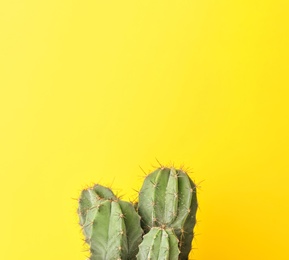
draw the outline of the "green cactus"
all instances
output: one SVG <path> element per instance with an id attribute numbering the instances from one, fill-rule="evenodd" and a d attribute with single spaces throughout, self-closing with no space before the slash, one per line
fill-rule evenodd
<path id="1" fill-rule="evenodd" d="M 178 256 L 180 252 L 178 246 L 178 240 L 177 238 L 171 229 L 164 229 L 157 227 L 153 227 L 143 238 L 143 242 L 139 245 L 140 250 L 137 256 L 137 260 L 174 260 L 178 259 Z"/>
<path id="2" fill-rule="evenodd" d="M 79 201 L 79 205 L 78 212 L 81 226 L 86 239 L 85 240 L 90 247 L 91 256 L 89 260 L 135 260 L 138 252 L 138 247 L 142 239 L 142 230 L 140 226 L 140 218 L 136 212 L 132 204 L 121 200 L 116 197 L 111 190 L 100 185 L 95 185 L 94 187 L 82 191 Z"/>
<path id="3" fill-rule="evenodd" d="M 156 170 L 147 176 L 140 191 L 139 195 L 138 212 L 141 217 L 141 223 L 143 228 L 146 233 L 149 232 L 152 227 L 160 227 L 164 229 L 171 228 L 179 241 L 180 254 L 179 259 L 188 259 L 188 255 L 191 249 L 191 245 L 193 238 L 193 231 L 196 221 L 197 201 L 196 190 L 196 186 L 190 178 L 184 171 L 173 168 L 167 168 L 163 167 Z"/>
<path id="4" fill-rule="evenodd" d="M 83 190 L 80 197 L 78 212 L 81 226 L 87 242 L 90 248 L 90 260 L 178 260 L 187 260 L 194 235 L 193 231 L 196 221 L 197 204 L 196 185 L 184 171 L 173 168 L 161 167 L 147 176 L 139 193 L 139 201 L 133 204 L 123 201 L 116 197 L 110 189 L 99 185 Z M 142 238 L 143 232 L 142 227 L 145 234 Z"/>

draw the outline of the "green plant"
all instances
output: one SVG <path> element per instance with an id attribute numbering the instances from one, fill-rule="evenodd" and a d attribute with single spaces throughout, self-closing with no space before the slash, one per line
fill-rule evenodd
<path id="1" fill-rule="evenodd" d="M 86 241 L 90 247 L 91 256 L 89 260 L 130 260 L 134 259 L 143 260 L 187 260 L 191 249 L 191 245 L 194 235 L 193 231 L 196 221 L 197 203 L 196 186 L 187 174 L 182 170 L 178 170 L 174 168 L 161 167 L 150 174 L 146 177 L 139 193 L 139 201 L 135 205 L 121 200 L 115 196 L 111 190 L 100 185 L 96 185 L 93 187 L 82 191 L 79 201 L 79 205 L 78 212 L 80 221 Z"/>
<path id="2" fill-rule="evenodd" d="M 151 227 L 159 227 L 172 229 L 179 241 L 180 254 L 179 259 L 187 259 L 190 251 L 193 238 L 193 231 L 196 221 L 197 201 L 196 190 L 196 186 L 187 174 L 182 170 L 177 170 L 174 168 L 167 168 L 163 167 L 156 170 L 147 176 L 139 193 L 138 212 L 141 217 L 141 223 L 145 232 L 149 231 Z"/>
<path id="3" fill-rule="evenodd" d="M 140 249 L 137 258 L 138 260 L 157 259 L 178 259 L 180 251 L 178 247 L 178 240 L 174 233 L 171 229 L 165 229 L 157 227 L 153 227 L 143 238 L 143 241 L 139 247 Z"/>
<path id="4" fill-rule="evenodd" d="M 79 201 L 79 206 L 78 211 L 80 222 L 86 241 L 90 247 L 91 256 L 91 260 L 113 259 L 117 260 L 124 259 L 131 260 L 136 259 L 136 255 L 138 252 L 138 247 L 142 239 L 142 230 L 140 226 L 140 217 L 136 212 L 132 204 L 121 200 L 114 195 L 111 190 L 100 185 L 95 185 L 94 187 L 82 191 Z"/>

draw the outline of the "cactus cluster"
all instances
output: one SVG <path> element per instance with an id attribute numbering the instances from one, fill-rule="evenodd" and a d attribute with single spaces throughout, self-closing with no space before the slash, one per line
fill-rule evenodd
<path id="1" fill-rule="evenodd" d="M 78 214 L 85 239 L 90 248 L 90 260 L 179 260 L 187 260 L 194 235 L 193 231 L 196 221 L 197 203 L 196 186 L 187 173 L 182 170 L 178 170 L 172 167 L 160 167 L 146 177 L 139 193 L 139 198 L 138 203 L 134 204 L 124 201 L 115 196 L 111 190 L 98 184 L 82 191 L 79 200 Z"/>

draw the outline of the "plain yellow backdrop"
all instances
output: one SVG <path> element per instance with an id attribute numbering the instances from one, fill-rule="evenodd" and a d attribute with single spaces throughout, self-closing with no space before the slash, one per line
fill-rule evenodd
<path id="1" fill-rule="evenodd" d="M 191 168 L 191 176 L 199 185 L 198 197 L 200 206 L 192 259 L 201 260 L 245 260 L 266 259 L 289 260 L 288 242 L 289 196 L 289 129 L 288 16 L 289 4 L 288 0 L 251 1 L 208 0 L 148 1 L 51 0 L 47 1 L 25 0 L 1 0 L 0 5 L 0 190 L 1 205 L 0 226 L 0 259 L 13 260 L 46 260 L 63 259 L 76 260 L 87 259 L 76 212 L 77 198 L 82 188 L 95 183 L 112 186 L 115 191 L 126 199 L 133 199 L 142 182 L 143 171 L 148 172 L 158 165 L 156 159 L 165 164 L 184 165 Z"/>

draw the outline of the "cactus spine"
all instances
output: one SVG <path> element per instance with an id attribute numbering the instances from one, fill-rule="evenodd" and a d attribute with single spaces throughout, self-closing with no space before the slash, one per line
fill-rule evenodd
<path id="1" fill-rule="evenodd" d="M 188 259 L 188 255 L 191 249 L 191 245 L 193 237 L 193 231 L 196 221 L 197 202 L 196 191 L 196 187 L 194 183 L 184 171 L 163 167 L 156 170 L 147 176 L 140 191 L 138 207 L 138 212 L 142 218 L 141 223 L 143 228 L 146 233 L 149 232 L 152 227 L 160 227 L 164 229 L 172 229 L 179 241 L 180 254 L 179 259 Z"/>
<path id="2" fill-rule="evenodd" d="M 115 196 L 110 189 L 107 188 L 100 185 L 96 185 L 92 188 L 82 191 L 80 199 L 78 212 L 80 221 L 86 240 L 90 247 L 91 256 L 89 260 L 118 260 L 122 259 L 131 260 L 136 259 L 136 255 L 138 252 L 138 247 L 141 241 L 142 231 L 140 224 L 140 218 L 136 212 L 132 204 L 122 201 Z"/>

